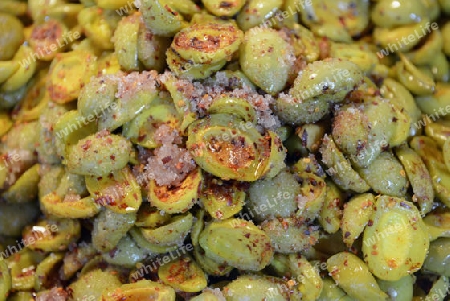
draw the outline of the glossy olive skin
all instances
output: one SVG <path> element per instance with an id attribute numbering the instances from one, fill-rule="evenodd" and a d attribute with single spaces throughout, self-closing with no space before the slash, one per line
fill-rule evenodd
<path id="1" fill-rule="evenodd" d="M 449 261 L 450 259 L 448 251 L 448 248 L 450 244 L 450 238 L 440 238 L 430 243 L 429 253 L 424 263 L 424 269 L 438 274 L 444 276 L 449 276 L 450 274 Z"/>
<path id="2" fill-rule="evenodd" d="M 282 293 L 279 289 L 276 282 L 271 280 L 256 276 L 242 276 L 237 279 L 226 286 L 223 290 L 226 300 L 242 300 L 242 298 L 253 301 L 260 300 L 269 296 L 271 300 L 286 300 Z"/>
<path id="3" fill-rule="evenodd" d="M 338 285 L 350 296 L 358 300 L 382 300 L 386 298 L 386 294 L 380 289 L 373 276 L 363 261 L 351 253 L 345 252 L 341 252 L 330 257 L 327 261 L 327 268 L 329 272 Z"/>
<path id="4" fill-rule="evenodd" d="M 24 38 L 23 30 L 24 28 L 21 22 L 15 17 L 11 15 L 3 13 L 0 13 L 0 25 L 2 29 L 0 36 L 0 60 L 5 61 L 10 60 L 18 49 L 20 44 L 23 42 Z"/>
<path id="5" fill-rule="evenodd" d="M 372 21 L 379 27 L 386 27 L 390 28 L 409 24 L 414 23 L 428 15 L 424 5 L 422 1 L 397 1 L 396 3 L 392 3 L 395 1 L 386 0 L 382 0 L 377 2 L 372 12 Z"/>

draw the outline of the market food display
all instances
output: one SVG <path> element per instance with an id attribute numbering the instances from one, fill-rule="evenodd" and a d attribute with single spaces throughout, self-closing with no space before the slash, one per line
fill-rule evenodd
<path id="1" fill-rule="evenodd" d="M 79 0 L 1 0 L 0 13 L 0 301 L 188 300 L 207 301 L 305 300 L 310 301 L 447 300 L 450 289 L 450 55 L 450 1 L 446 0 L 221 0 Z"/>

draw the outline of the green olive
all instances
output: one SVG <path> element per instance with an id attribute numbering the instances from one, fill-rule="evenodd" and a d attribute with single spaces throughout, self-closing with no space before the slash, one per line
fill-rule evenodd
<path id="1" fill-rule="evenodd" d="M 35 271 L 37 262 L 36 261 L 37 258 L 33 258 L 34 253 L 27 248 L 20 251 L 16 255 L 9 258 L 7 264 L 2 258 L 2 272 L 6 272 L 6 277 L 1 279 L 4 281 L 4 290 L 12 289 L 18 291 L 28 291 L 34 289 L 36 281 L 36 276 Z M 25 273 L 22 271 L 31 271 L 31 273 Z M 8 286 L 8 280 L 10 274 L 10 282 Z M 6 290 L 4 293 L 8 293 Z"/>
<path id="2" fill-rule="evenodd" d="M 156 228 L 141 228 L 141 232 L 144 237 L 148 242 L 161 246 L 169 246 L 178 245 L 182 243 L 190 231 L 193 225 L 193 215 L 189 212 L 185 214 L 172 217 L 167 224 Z"/>
<path id="3" fill-rule="evenodd" d="M 392 103 L 398 104 L 411 118 L 412 123 L 417 122 L 421 117 L 421 112 L 414 100 L 414 99 L 410 92 L 401 84 L 390 78 L 386 78 L 380 90 L 381 94 L 386 98 L 390 99 Z M 416 133 L 418 129 L 412 124 L 410 128 L 410 136 Z"/>
<path id="4" fill-rule="evenodd" d="M 374 195 L 369 193 L 365 193 L 357 196 L 352 197 L 344 206 L 341 229 L 342 227 L 343 240 L 347 245 L 351 246 L 356 239 L 363 233 L 364 229 L 369 222 L 371 216 L 372 216 L 375 199 Z"/>
<path id="5" fill-rule="evenodd" d="M 100 9 L 95 6 L 93 7 L 87 7 L 83 9 L 79 12 L 77 17 L 78 21 L 82 28 L 85 34 L 90 40 L 94 46 L 100 49 L 110 50 L 114 49 L 114 45 L 111 39 L 120 19 L 120 17 L 115 11 L 111 11 Z M 110 14 L 109 12 L 112 12 L 116 14 Z"/>
<path id="6" fill-rule="evenodd" d="M 109 271 L 103 271 L 100 269 L 95 269 L 81 276 L 74 282 L 68 287 L 71 289 L 73 300 L 86 300 L 89 298 L 93 298 L 96 300 L 102 297 L 102 291 L 105 289 L 111 289 L 115 288 L 120 287 L 122 283 L 120 281 L 117 273 L 113 273 Z"/>
<path id="7" fill-rule="evenodd" d="M 92 75 L 96 72 L 97 66 L 96 57 L 88 51 L 79 50 L 61 54 L 57 54 L 50 67 L 47 83 L 47 88 L 52 101 L 59 103 L 66 103 L 74 100 L 79 96 L 81 89 L 89 80 Z"/>
<path id="8" fill-rule="evenodd" d="M 413 93 L 419 95 L 424 95 L 433 94 L 436 88 L 433 79 L 429 77 L 418 69 L 404 56 L 400 54 L 401 62 L 397 66 L 397 74 L 399 81 L 403 84 Z"/>
<path id="9" fill-rule="evenodd" d="M 438 112 L 443 112 L 444 107 L 446 109 L 449 104 L 450 90 L 450 85 L 446 83 L 437 83 L 436 88 L 434 94 L 426 95 L 422 95 L 415 98 L 417 105 L 421 109 L 423 113 L 430 115 L 430 118 L 437 118 L 433 114 L 439 115 Z M 448 114 L 442 114 L 444 119 L 449 119 Z M 418 126 L 422 125 L 419 121 Z"/>
<path id="10" fill-rule="evenodd" d="M 394 281 L 410 274 L 420 269 L 425 259 L 429 246 L 429 240 L 427 230 L 418 210 L 414 204 L 399 198 L 385 196 L 381 196 L 376 200 L 371 220 L 371 224 L 366 227 L 364 233 L 362 250 L 370 271 L 380 279 Z"/>
<path id="11" fill-rule="evenodd" d="M 35 289 L 39 291 L 46 287 L 48 287 L 51 274 L 51 273 L 55 271 L 58 266 L 58 264 L 62 261 L 64 257 L 62 253 L 51 253 L 41 262 L 40 262 L 36 268 L 36 280 Z"/>
<path id="12" fill-rule="evenodd" d="M 201 168 L 210 173 L 225 180 L 230 179 L 245 181 L 254 181 L 262 177 L 267 171 L 269 161 L 267 156 L 270 152 L 270 141 L 266 140 L 258 132 L 253 124 L 244 123 L 239 119 L 233 115 L 221 114 L 213 114 L 204 119 L 198 120 L 191 124 L 189 128 L 187 147 L 191 153 L 194 159 Z"/>
<path id="13" fill-rule="evenodd" d="M 205 227 L 200 236 L 199 244 L 204 250 L 206 255 L 219 263 L 227 263 L 234 267 L 247 270 L 258 271 L 267 266 L 272 258 L 274 250 L 272 248 L 269 236 L 250 222 L 240 219 L 228 219 L 228 220 L 213 222 Z"/>
<path id="14" fill-rule="evenodd" d="M 112 135 L 108 132 L 103 131 L 93 135 L 89 136 L 79 141 L 74 145 L 67 158 L 67 166 L 70 172 L 83 175 L 89 175 L 101 177 L 113 171 L 123 169 L 130 159 L 131 143 L 124 138 L 116 135 Z"/>
<path id="15" fill-rule="evenodd" d="M 29 242 L 28 248 L 32 250 L 41 250 L 47 252 L 54 252 L 68 250 L 69 245 L 78 240 L 80 236 L 81 228 L 80 222 L 76 219 L 44 219 L 46 220 L 41 220 L 31 226 L 26 227 L 23 232 L 23 239 Z"/>
<path id="16" fill-rule="evenodd" d="M 167 285 L 171 286 L 175 289 L 180 290 L 186 292 L 199 292 L 207 286 L 207 279 L 203 271 L 193 259 L 188 257 L 181 257 L 170 262 L 162 266 L 158 270 L 158 275 L 161 280 Z"/>
<path id="17" fill-rule="evenodd" d="M 261 224 L 261 228 L 270 238 L 270 240 L 275 251 L 279 253 L 288 254 L 296 253 L 309 248 L 317 242 L 319 238 L 319 232 L 317 227 L 309 226 L 300 219 L 298 218 L 290 218 L 278 219 L 277 218 L 266 221 Z"/>
<path id="18" fill-rule="evenodd" d="M 366 264 L 354 254 L 346 252 L 342 252 L 334 255 L 327 260 L 327 269 L 331 276 L 335 281 L 337 285 L 341 287 L 349 296 L 357 300 L 385 300 L 387 296 L 379 287 L 374 277 L 370 272 Z"/>
<path id="19" fill-rule="evenodd" d="M 70 39 L 74 40 L 74 38 L 63 23 L 56 20 L 48 20 L 47 22 L 34 26 L 29 41 L 29 43 L 34 52 L 40 55 L 38 58 L 45 61 L 50 61 L 54 58 L 56 54 L 63 51 L 67 43 L 62 41 L 69 41 Z M 76 35 L 79 37 L 79 33 Z M 61 43 L 64 43 L 61 47 Z"/>
<path id="20" fill-rule="evenodd" d="M 259 180 L 251 184 L 248 192 L 249 197 L 245 206 L 251 215 L 251 218 L 258 222 L 260 222 L 274 218 L 286 218 L 292 216 L 298 209 L 296 198 L 299 193 L 301 188 L 294 175 L 285 171 L 283 171 L 273 178 Z"/>
<path id="21" fill-rule="evenodd" d="M 132 71 L 139 70 L 138 49 L 138 35 L 140 24 L 138 15 L 131 15 L 123 18 L 119 23 L 114 33 L 114 47 L 119 63 L 124 70 L 128 71 Z"/>
<path id="22" fill-rule="evenodd" d="M 413 276 L 407 275 L 396 281 L 392 281 L 380 280 L 377 281 L 380 287 L 385 293 L 389 295 L 390 300 L 407 301 L 412 300 L 413 296 L 413 292 L 414 280 Z"/>
<path id="23" fill-rule="evenodd" d="M 244 41 L 240 51 L 240 64 L 243 71 L 253 83 L 268 93 L 275 94 L 283 90 L 286 85 L 291 67 L 291 62 L 293 59 L 293 48 L 283 38 L 278 32 L 272 29 L 267 29 L 260 28 L 256 29 L 252 29 L 246 32 Z"/>
<path id="24" fill-rule="evenodd" d="M 447 22 L 441 30 L 442 30 L 443 44 L 443 50 L 447 56 L 448 55 L 450 54 L 450 40 L 449 36 L 450 32 L 450 22 Z"/>
<path id="25" fill-rule="evenodd" d="M 450 277 L 450 259 L 448 250 L 450 246 L 450 238 L 438 238 L 438 239 L 430 243 L 430 247 L 429 252 L 423 266 L 424 270 L 427 270 L 433 272 L 442 276 Z"/>
<path id="26" fill-rule="evenodd" d="M 165 224 L 170 220 L 170 215 L 166 214 L 162 214 L 156 207 L 152 207 L 150 203 L 143 203 L 140 207 L 137 216 L 136 220 L 135 225 L 139 227 L 145 227 L 156 228 Z"/>
<path id="27" fill-rule="evenodd" d="M 223 288 L 223 293 L 227 301 L 233 301 L 244 300 L 253 301 L 266 300 L 280 301 L 287 300 L 285 294 L 288 292 L 279 290 L 283 283 L 279 281 L 277 282 L 271 279 L 257 276 L 241 276 Z M 286 284 L 283 286 L 287 288 Z"/>
<path id="28" fill-rule="evenodd" d="M 232 181 L 228 182 L 212 177 L 207 178 L 203 186 L 203 189 L 200 195 L 200 199 L 205 209 L 213 218 L 220 219 L 226 219 L 231 217 L 241 211 L 245 203 L 246 194 L 244 190 L 244 187 L 237 182 Z"/>
<path id="29" fill-rule="evenodd" d="M 450 126 L 442 122 L 437 121 L 439 122 L 428 122 L 425 126 L 425 132 L 426 136 L 433 138 L 441 148 L 442 148 L 450 135 Z M 417 124 L 418 127 L 422 125 Z"/>
<path id="30" fill-rule="evenodd" d="M 351 36 L 358 36 L 367 28 L 369 21 L 369 5 L 367 1 L 352 1 L 348 0 L 336 2 L 329 2 L 325 0 L 321 0 L 319 1 L 301 1 L 296 5 L 300 10 L 302 20 L 306 25 L 310 26 L 313 32 L 322 37 L 326 37 L 334 41 L 344 42 L 348 42 L 352 40 Z M 346 18 L 351 15 L 353 18 Z"/>
<path id="31" fill-rule="evenodd" d="M 152 33 L 152 31 L 145 26 L 142 22 L 139 27 L 137 46 L 138 56 L 140 62 L 144 65 L 147 70 L 152 70 L 163 71 L 165 64 L 165 54 L 170 44 L 170 39 L 164 37 L 160 37 Z"/>
<path id="32" fill-rule="evenodd" d="M 311 123 L 314 123 L 320 120 L 329 113 L 331 108 L 331 104 L 325 100 L 318 99 L 306 102 L 301 99 L 292 97 L 292 96 L 285 94 L 281 94 L 277 99 L 275 109 L 279 118 L 289 124 L 295 125 Z"/>
<path id="33" fill-rule="evenodd" d="M 415 22 L 405 25 L 393 28 L 386 28 L 378 27 L 373 30 L 373 37 L 376 43 L 384 48 L 378 55 L 383 57 L 383 53 L 389 54 L 390 52 L 394 53 L 402 53 L 410 51 L 417 45 L 422 41 L 419 37 L 424 37 L 421 33 L 425 31 L 425 26 L 430 25 L 429 19 L 425 18 L 419 22 Z M 401 39 L 406 40 L 408 37 L 407 43 L 400 42 Z"/>
<path id="34" fill-rule="evenodd" d="M 322 61 L 317 61 L 310 64 L 301 72 L 295 81 L 290 93 L 295 98 L 308 102 L 314 100 L 324 100 L 328 102 L 341 102 L 348 93 L 357 85 L 363 81 L 363 74 L 360 68 L 355 64 L 349 61 L 340 59 L 327 59 Z M 328 73 L 330 69 L 335 70 L 333 74 Z"/>
<path id="35" fill-rule="evenodd" d="M 0 61 L 6 61 L 12 59 L 19 47 L 23 43 L 24 37 L 24 32 L 23 34 L 24 27 L 18 18 L 6 13 L 0 12 L 0 23 L 3 30 L 0 36 Z"/>
<path id="36" fill-rule="evenodd" d="M 396 154 L 399 160 L 402 164 L 406 172 L 406 174 L 411 185 L 414 193 L 413 200 L 415 200 L 419 203 L 421 214 L 425 214 L 432 210 L 433 205 L 434 195 L 432 180 L 430 175 L 424 163 L 420 157 L 415 151 L 411 149 L 406 146 L 402 146 L 396 150 Z"/>
<path id="37" fill-rule="evenodd" d="M 345 189 L 350 189 L 356 192 L 361 193 L 365 192 L 371 188 L 364 179 L 355 171 L 339 149 L 336 146 L 335 142 L 329 137 L 325 134 L 323 145 L 321 151 L 323 157 L 322 159 L 325 164 L 328 168 L 327 173 L 329 173 L 333 180 L 340 188 Z"/>
<path id="38" fill-rule="evenodd" d="M 37 62 L 33 58 L 33 51 L 30 46 L 25 45 L 21 45 L 13 57 L 13 61 L 19 62 L 19 67 L 0 87 L 0 91 L 11 92 L 19 90 L 22 87 L 31 79 L 37 68 Z"/>
<path id="39" fill-rule="evenodd" d="M 282 7 L 283 1 L 281 0 L 249 0 L 251 1 L 246 1 L 245 5 L 240 12 L 237 17 L 237 22 L 239 26 L 242 30 L 247 31 L 253 27 L 255 27 L 266 23 L 264 22 L 269 22 L 269 26 L 272 26 L 272 22 L 277 20 L 272 19 L 277 11 Z"/>
<path id="40" fill-rule="evenodd" d="M 104 176 L 86 176 L 85 179 L 87 189 L 93 198 L 96 204 L 103 206 L 117 213 L 123 213 L 121 214 L 136 212 L 139 208 L 142 202 L 141 189 L 134 176 L 127 166 L 126 168 L 114 171 Z"/>
<path id="41" fill-rule="evenodd" d="M 150 181 L 148 194 L 150 199 L 150 203 L 158 209 L 170 214 L 183 213 L 190 209 L 195 203 L 198 198 L 201 185 L 203 179 L 201 170 L 200 168 L 196 168 L 187 175 L 180 185 L 176 186 L 158 186 L 154 180 Z"/>
<path id="42" fill-rule="evenodd" d="M 153 30 L 151 31 L 160 36 L 169 37 L 173 36 L 181 29 L 187 25 L 180 13 L 176 11 L 169 1 L 165 0 L 143 0 L 139 9 L 143 16 L 144 21 L 147 26 Z"/>
<path id="43" fill-rule="evenodd" d="M 229 0 L 225 1 L 221 0 L 202 0 L 203 4 L 204 4 L 205 8 L 213 14 L 220 17 L 225 16 L 230 17 L 234 15 L 239 12 L 246 2 L 242 0 Z"/>
<path id="44" fill-rule="evenodd" d="M 183 29 L 175 35 L 171 47 L 175 53 L 179 54 L 181 58 L 192 61 L 193 63 L 202 64 L 211 64 L 226 60 L 230 60 L 234 52 L 238 50 L 243 38 L 243 33 L 232 23 L 228 24 L 214 23 L 209 23 L 205 24 L 194 24 L 191 26 Z M 191 46 L 195 44 L 195 48 Z"/>
<path id="45" fill-rule="evenodd" d="M 382 152 L 367 168 L 359 170 L 359 172 L 362 177 L 372 188 L 375 192 L 388 195 L 401 197 L 405 195 L 409 184 L 407 179 L 405 170 L 401 164 L 391 152 Z"/>
<path id="46" fill-rule="evenodd" d="M 319 217 L 319 221 L 321 225 L 327 233 L 331 234 L 335 233 L 339 230 L 341 222 L 342 216 L 342 212 L 341 207 L 345 198 L 343 192 L 331 181 L 329 179 L 326 183 L 326 193 L 325 200 L 322 207 Z"/>
<path id="47" fill-rule="evenodd" d="M 444 158 L 442 153 L 439 149 L 438 144 L 431 138 L 423 136 L 416 136 L 411 140 L 410 144 L 411 148 L 419 154 L 426 166 L 429 172 L 432 181 L 435 194 L 444 204 L 450 204 L 450 173 L 447 167 L 446 167 Z"/>
<path id="48" fill-rule="evenodd" d="M 124 284 L 116 289 L 112 288 L 107 288 L 101 295 L 101 300 L 108 301 L 122 300 L 137 301 L 147 299 L 158 301 L 175 301 L 175 291 L 169 286 L 148 280 L 141 280 L 137 282 L 130 284 Z"/>
<path id="49" fill-rule="evenodd" d="M 257 116 L 255 110 L 251 104 L 246 100 L 242 98 L 226 97 L 220 97 L 215 99 L 211 105 L 208 109 L 208 114 L 220 114 L 218 113 L 233 114 L 242 119 L 246 122 L 250 122 L 256 124 L 257 120 Z"/>
<path id="50" fill-rule="evenodd" d="M 124 235 L 126 236 L 122 237 L 113 250 L 102 254 L 102 258 L 108 263 L 129 268 L 135 267 L 138 262 L 141 262 L 147 257 L 148 253 L 145 249 L 140 247 L 129 235 Z"/>
<path id="51" fill-rule="evenodd" d="M 161 145 L 159 142 L 155 140 L 155 132 L 162 124 L 166 125 L 175 130 L 177 130 L 180 126 L 179 116 L 173 104 L 169 103 L 153 104 L 153 103 L 158 101 L 155 99 L 149 108 L 144 110 L 132 120 L 124 125 L 122 134 L 136 144 L 141 145 L 147 148 L 155 148 Z"/>
<path id="52" fill-rule="evenodd" d="M 0 284 L 0 300 L 5 301 L 7 298 L 12 285 L 11 282 L 11 276 L 10 272 L 8 268 L 8 264 L 3 258 L 0 262 L 0 269 L 1 273 Z"/>
<path id="53" fill-rule="evenodd" d="M 423 220 L 428 230 L 430 241 L 434 241 L 439 237 L 450 237 L 450 216 L 449 212 L 445 211 L 438 210 L 430 213 L 425 216 Z"/>
<path id="54" fill-rule="evenodd" d="M 424 18 L 428 17 L 428 12 L 421 0 L 401 0 L 396 2 L 391 0 L 379 0 L 376 4 L 372 11 L 371 17 L 376 26 L 381 27 L 385 27 L 389 28 L 416 23 Z"/>

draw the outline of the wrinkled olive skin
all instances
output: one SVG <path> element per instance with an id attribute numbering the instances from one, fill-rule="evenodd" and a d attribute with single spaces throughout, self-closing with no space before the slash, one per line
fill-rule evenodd
<path id="1" fill-rule="evenodd" d="M 275 94 L 283 90 L 287 82 L 290 70 L 290 62 L 293 58 L 293 48 L 283 38 L 278 32 L 272 29 L 262 29 L 260 28 L 251 30 L 246 33 L 244 41 L 240 51 L 240 61 L 241 67 L 246 76 L 256 85 L 268 93 Z"/>
<path id="2" fill-rule="evenodd" d="M 23 32 L 24 28 L 21 22 L 15 17 L 11 15 L 0 12 L 0 26 L 2 29 L 0 36 L 0 61 L 6 61 L 11 59 L 14 55 L 23 41 L 24 40 L 24 36 Z"/>
<path id="3" fill-rule="evenodd" d="M 400 198 L 381 196 L 376 199 L 373 213 L 370 220 L 373 222 L 365 228 L 362 249 L 364 254 L 364 258 L 371 272 L 380 279 L 385 280 L 395 281 L 420 269 L 425 259 L 429 246 L 429 239 L 426 227 L 420 216 L 419 212 L 415 205 Z"/>
<path id="4" fill-rule="evenodd" d="M 232 266 L 243 269 L 258 271 L 267 266 L 272 258 L 274 250 L 272 248 L 269 236 L 250 222 L 237 218 L 212 223 L 206 226 L 200 235 L 199 245 L 205 250 L 205 255 L 211 258 L 218 262 L 226 262 Z"/>

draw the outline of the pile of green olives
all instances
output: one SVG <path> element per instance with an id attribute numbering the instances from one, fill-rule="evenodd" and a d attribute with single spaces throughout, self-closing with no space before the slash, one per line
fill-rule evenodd
<path id="1" fill-rule="evenodd" d="M 0 11 L 0 301 L 117 301 L 121 300 L 194 301 L 353 301 L 445 301 L 450 290 L 450 27 L 450 0 L 138 0 L 1 0 Z"/>

